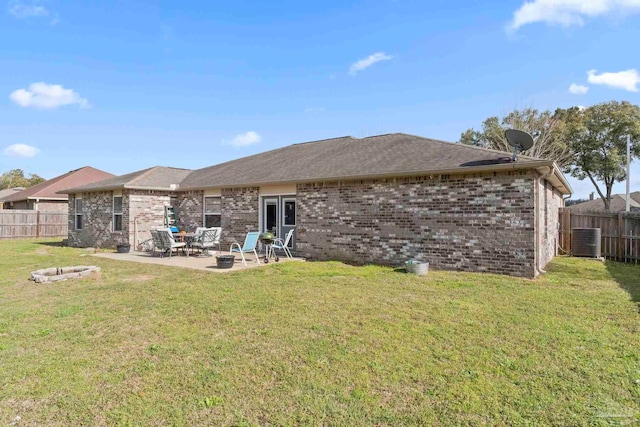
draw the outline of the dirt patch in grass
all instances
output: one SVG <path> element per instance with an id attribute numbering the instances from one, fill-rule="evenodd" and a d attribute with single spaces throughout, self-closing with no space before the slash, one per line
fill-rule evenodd
<path id="1" fill-rule="evenodd" d="M 129 282 L 143 282 L 155 279 L 157 278 L 157 276 L 147 275 L 142 274 L 140 275 L 135 275 L 128 277 L 122 279 L 122 281 Z"/>

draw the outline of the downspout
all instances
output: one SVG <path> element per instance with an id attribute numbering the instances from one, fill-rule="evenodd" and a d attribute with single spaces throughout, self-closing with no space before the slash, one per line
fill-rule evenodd
<path id="1" fill-rule="evenodd" d="M 540 218 L 540 212 L 542 201 L 541 190 L 544 186 L 544 180 L 553 174 L 553 168 L 545 166 L 546 172 L 540 174 L 535 180 L 536 187 L 535 190 L 535 217 L 534 221 L 535 237 L 535 261 L 534 263 L 535 275 L 544 274 L 547 272 L 540 267 L 541 249 L 541 241 Z"/>

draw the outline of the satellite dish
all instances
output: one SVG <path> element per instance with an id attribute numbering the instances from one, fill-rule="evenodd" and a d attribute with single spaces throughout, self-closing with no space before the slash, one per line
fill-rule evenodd
<path id="1" fill-rule="evenodd" d="M 510 145 L 513 147 L 513 152 L 512 161 L 516 161 L 518 152 L 524 151 L 529 149 L 533 146 L 534 142 L 532 136 L 526 132 L 520 130 L 512 129 L 507 129 L 505 132 L 505 136 Z"/>

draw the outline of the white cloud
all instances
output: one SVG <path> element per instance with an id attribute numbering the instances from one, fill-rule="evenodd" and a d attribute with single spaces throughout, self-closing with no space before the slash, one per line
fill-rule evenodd
<path id="1" fill-rule="evenodd" d="M 246 146 L 258 143 L 262 140 L 262 137 L 257 133 L 253 131 L 250 131 L 243 134 L 238 134 L 231 140 L 230 144 L 236 147 Z"/>
<path id="2" fill-rule="evenodd" d="M 13 144 L 5 149 L 4 152 L 5 155 L 13 157 L 33 157 L 39 153 L 39 151 L 37 148 L 24 144 Z"/>
<path id="3" fill-rule="evenodd" d="M 305 114 L 306 113 L 308 113 L 323 112 L 327 110 L 323 107 L 308 107 L 304 109 Z"/>
<path id="4" fill-rule="evenodd" d="M 33 17 L 38 17 L 49 16 L 49 11 L 45 7 L 37 4 L 22 4 L 18 2 L 10 2 L 9 5 L 8 12 L 15 17 L 19 19 L 25 19 Z"/>
<path id="5" fill-rule="evenodd" d="M 390 60 L 394 57 L 382 52 L 378 52 L 371 55 L 366 58 L 359 60 L 350 66 L 349 75 L 355 75 L 359 72 L 369 67 L 378 62 L 388 60 Z"/>
<path id="6" fill-rule="evenodd" d="M 640 75 L 636 69 L 630 69 L 625 71 L 615 72 L 605 72 L 600 74 L 596 74 L 596 70 L 592 70 L 588 71 L 588 82 L 592 84 L 596 84 L 609 86 L 615 88 L 623 89 L 632 92 L 638 92 L 638 85 L 640 82 Z"/>
<path id="7" fill-rule="evenodd" d="M 579 85 L 574 83 L 572 83 L 569 87 L 569 92 L 573 94 L 585 94 L 588 92 L 589 88 L 588 86 Z"/>
<path id="8" fill-rule="evenodd" d="M 52 85 L 42 82 L 30 84 L 28 89 L 18 89 L 10 94 L 10 99 L 20 106 L 26 108 L 30 107 L 40 109 L 54 109 L 63 106 L 76 104 L 81 108 L 89 108 L 90 106 L 87 99 L 83 98 L 76 92 L 70 89 L 66 89 L 60 85 Z"/>
<path id="9" fill-rule="evenodd" d="M 525 25 L 538 22 L 542 22 L 559 25 L 566 27 L 573 25 L 584 25 L 584 17 L 592 17 L 614 13 L 623 15 L 640 12 L 640 0 L 534 0 L 532 1 L 526 1 L 519 9 L 514 12 L 512 21 L 508 24 L 507 29 L 514 31 Z"/>

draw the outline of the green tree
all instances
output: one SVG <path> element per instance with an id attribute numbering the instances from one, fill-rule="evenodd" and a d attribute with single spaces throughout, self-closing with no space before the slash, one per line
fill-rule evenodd
<path id="1" fill-rule="evenodd" d="M 567 110 L 559 110 L 557 114 L 562 115 L 565 123 L 567 139 L 572 150 L 575 154 L 574 160 L 568 168 L 571 175 L 581 180 L 588 178 L 593 184 L 604 203 L 606 212 L 610 210 L 611 193 L 613 184 L 626 179 L 626 151 L 627 135 L 631 137 L 631 152 L 632 158 L 638 158 L 640 154 L 640 107 L 625 101 L 620 102 L 611 101 L 584 108 L 573 107 Z M 598 182 L 605 184 L 602 189 Z"/>
<path id="2" fill-rule="evenodd" d="M 4 173 L 0 177 L 0 189 L 8 189 L 18 187 L 30 187 L 45 181 L 45 179 L 41 177 L 36 174 L 29 174 L 29 177 L 25 177 L 24 171 L 21 169 L 14 169 Z"/>
<path id="3" fill-rule="evenodd" d="M 478 146 L 512 153 L 512 148 L 505 136 L 505 130 L 512 128 L 524 131 L 536 136 L 532 148 L 521 153 L 527 156 L 555 161 L 561 167 L 565 167 L 571 162 L 573 157 L 564 135 L 565 130 L 564 115 L 547 111 L 540 112 L 532 107 L 520 110 L 515 110 L 501 118 L 495 116 L 487 118 L 482 125 L 482 131 L 470 129 L 462 133 L 460 142 L 464 144 Z"/>

